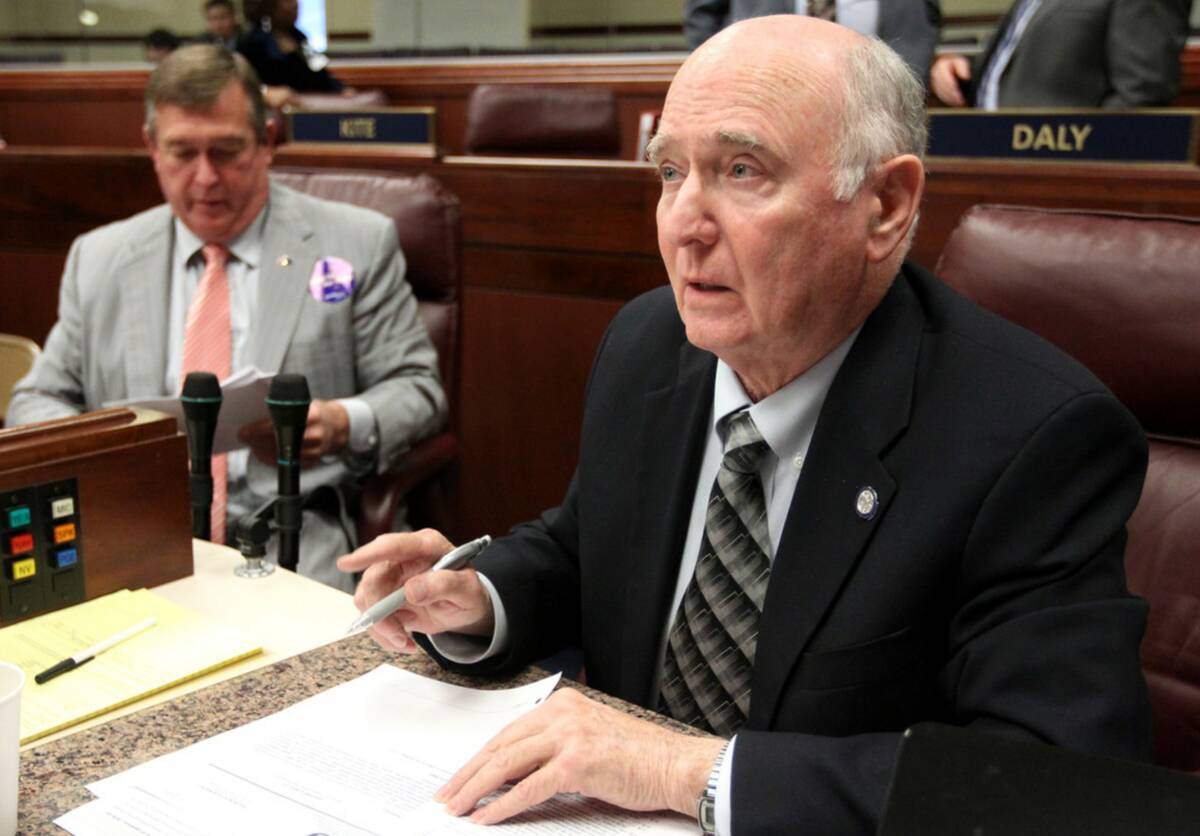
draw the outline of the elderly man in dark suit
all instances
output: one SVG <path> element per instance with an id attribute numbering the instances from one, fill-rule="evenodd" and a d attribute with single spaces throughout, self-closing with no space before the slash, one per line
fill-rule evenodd
<path id="1" fill-rule="evenodd" d="M 715 736 L 688 737 L 622 714 L 565 689 L 503 731 L 438 792 L 450 812 L 494 823 L 561 791 L 575 791 L 631 809 L 671 809 L 697 816 L 705 833 L 870 833 L 877 826 L 902 731 L 916 721 L 939 721 L 1116 756 L 1147 757 L 1150 715 L 1138 658 L 1146 606 L 1127 592 L 1123 571 L 1124 525 L 1138 498 L 1146 462 L 1146 444 L 1135 421 L 1090 373 L 1038 338 L 977 308 L 919 267 L 903 263 L 923 190 L 925 129 L 921 86 L 889 47 L 827 22 L 791 15 L 738 22 L 692 53 L 672 83 L 650 154 L 662 181 L 657 234 L 671 284 L 635 300 L 618 314 L 601 344 L 589 382 L 577 470 L 561 506 L 495 542 L 470 569 L 420 574 L 451 545 L 435 532 L 385 536 L 338 561 L 343 570 L 366 569 L 355 600 L 363 608 L 403 583 L 410 604 L 373 629 L 384 647 L 412 651 L 415 631 L 443 663 L 478 673 L 504 673 L 570 644 L 582 645 L 589 685 L 711 731 Z M 516 786 L 483 806 L 477 803 L 510 780 Z"/>
<path id="2" fill-rule="evenodd" d="M 1000 107 L 1048 107 L 1127 108 L 1165 106 L 1178 95 L 1181 75 L 1180 56 L 1188 31 L 1189 0 L 1015 0 L 986 47 L 974 60 L 950 52 L 939 56 L 930 71 L 930 88 L 945 105 L 994 109 Z"/>

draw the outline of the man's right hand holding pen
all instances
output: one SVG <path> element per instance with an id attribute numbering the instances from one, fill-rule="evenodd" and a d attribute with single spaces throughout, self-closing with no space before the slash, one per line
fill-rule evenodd
<path id="1" fill-rule="evenodd" d="M 494 615 L 490 597 L 473 568 L 429 572 L 430 567 L 454 547 L 441 533 L 430 528 L 416 532 L 386 534 L 338 559 L 338 569 L 348 572 L 364 571 L 354 597 L 355 604 L 361 612 L 402 586 L 407 597 L 406 605 L 370 628 L 370 635 L 383 647 L 394 652 L 411 653 L 418 649 L 410 634 L 417 631 L 428 635 L 450 632 L 486 637 L 494 631 Z"/>

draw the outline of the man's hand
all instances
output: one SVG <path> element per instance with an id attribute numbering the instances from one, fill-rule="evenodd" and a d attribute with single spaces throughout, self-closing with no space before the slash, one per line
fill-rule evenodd
<path id="1" fill-rule="evenodd" d="M 345 448 L 349 441 L 349 417 L 344 407 L 336 401 L 322 400 L 313 400 L 310 404 L 300 452 L 301 467 L 308 467 L 319 462 L 322 457 L 339 452 Z M 274 464 L 277 456 L 273 427 L 269 418 L 242 426 L 239 432 L 239 439 L 248 444 L 255 457 L 267 464 Z"/>
<path id="2" fill-rule="evenodd" d="M 473 635 L 490 635 L 494 628 L 494 614 L 490 597 L 473 569 L 449 570 L 427 573 L 430 566 L 454 547 L 443 535 L 430 528 L 418 532 L 386 534 L 337 560 L 338 569 L 348 572 L 366 570 L 355 592 L 354 603 L 361 612 L 401 586 L 405 588 L 407 605 L 375 625 L 369 632 L 381 646 L 394 652 L 410 653 L 418 649 L 410 634 L 414 631 L 429 634 L 451 631 Z"/>
<path id="3" fill-rule="evenodd" d="M 286 106 L 297 103 L 297 96 L 296 91 L 289 87 L 285 86 L 264 86 L 263 95 L 266 106 L 273 109 L 280 110 Z"/>
<path id="4" fill-rule="evenodd" d="M 970 63 L 966 57 L 956 54 L 942 54 L 935 59 L 930 70 L 930 85 L 937 98 L 947 106 L 961 107 L 967 104 L 960 85 L 960 81 L 968 81 L 971 77 Z"/>
<path id="5" fill-rule="evenodd" d="M 555 692 L 545 703 L 502 730 L 435 795 L 454 816 L 471 812 L 471 821 L 491 825 L 513 816 L 561 792 L 574 792 L 632 810 L 673 810 L 692 816 L 716 758 L 726 741 L 720 738 L 685 736 L 603 705 L 568 687 Z M 518 782 L 507 793 L 476 810 L 476 803 L 510 781 Z"/>

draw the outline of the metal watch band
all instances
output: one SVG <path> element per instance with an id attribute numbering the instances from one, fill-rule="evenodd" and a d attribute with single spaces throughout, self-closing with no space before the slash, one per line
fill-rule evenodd
<path id="1" fill-rule="evenodd" d="M 726 743 L 719 752 L 715 760 L 705 787 L 697 800 L 697 817 L 702 833 L 706 836 L 714 836 L 716 830 L 715 807 L 718 781 L 723 761 L 730 744 Z"/>

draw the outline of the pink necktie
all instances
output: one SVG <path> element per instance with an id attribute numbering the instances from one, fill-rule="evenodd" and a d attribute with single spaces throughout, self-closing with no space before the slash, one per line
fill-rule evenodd
<path id="1" fill-rule="evenodd" d="M 205 262 L 204 272 L 187 314 L 180 379 L 181 385 L 187 374 L 197 371 L 211 372 L 221 381 L 231 374 L 232 350 L 232 339 L 228 277 L 225 269 L 228 256 L 228 250 L 221 244 L 205 244 L 202 251 Z M 220 454 L 212 457 L 213 497 L 211 512 L 211 541 L 224 544 L 227 488 L 226 455 Z"/>

